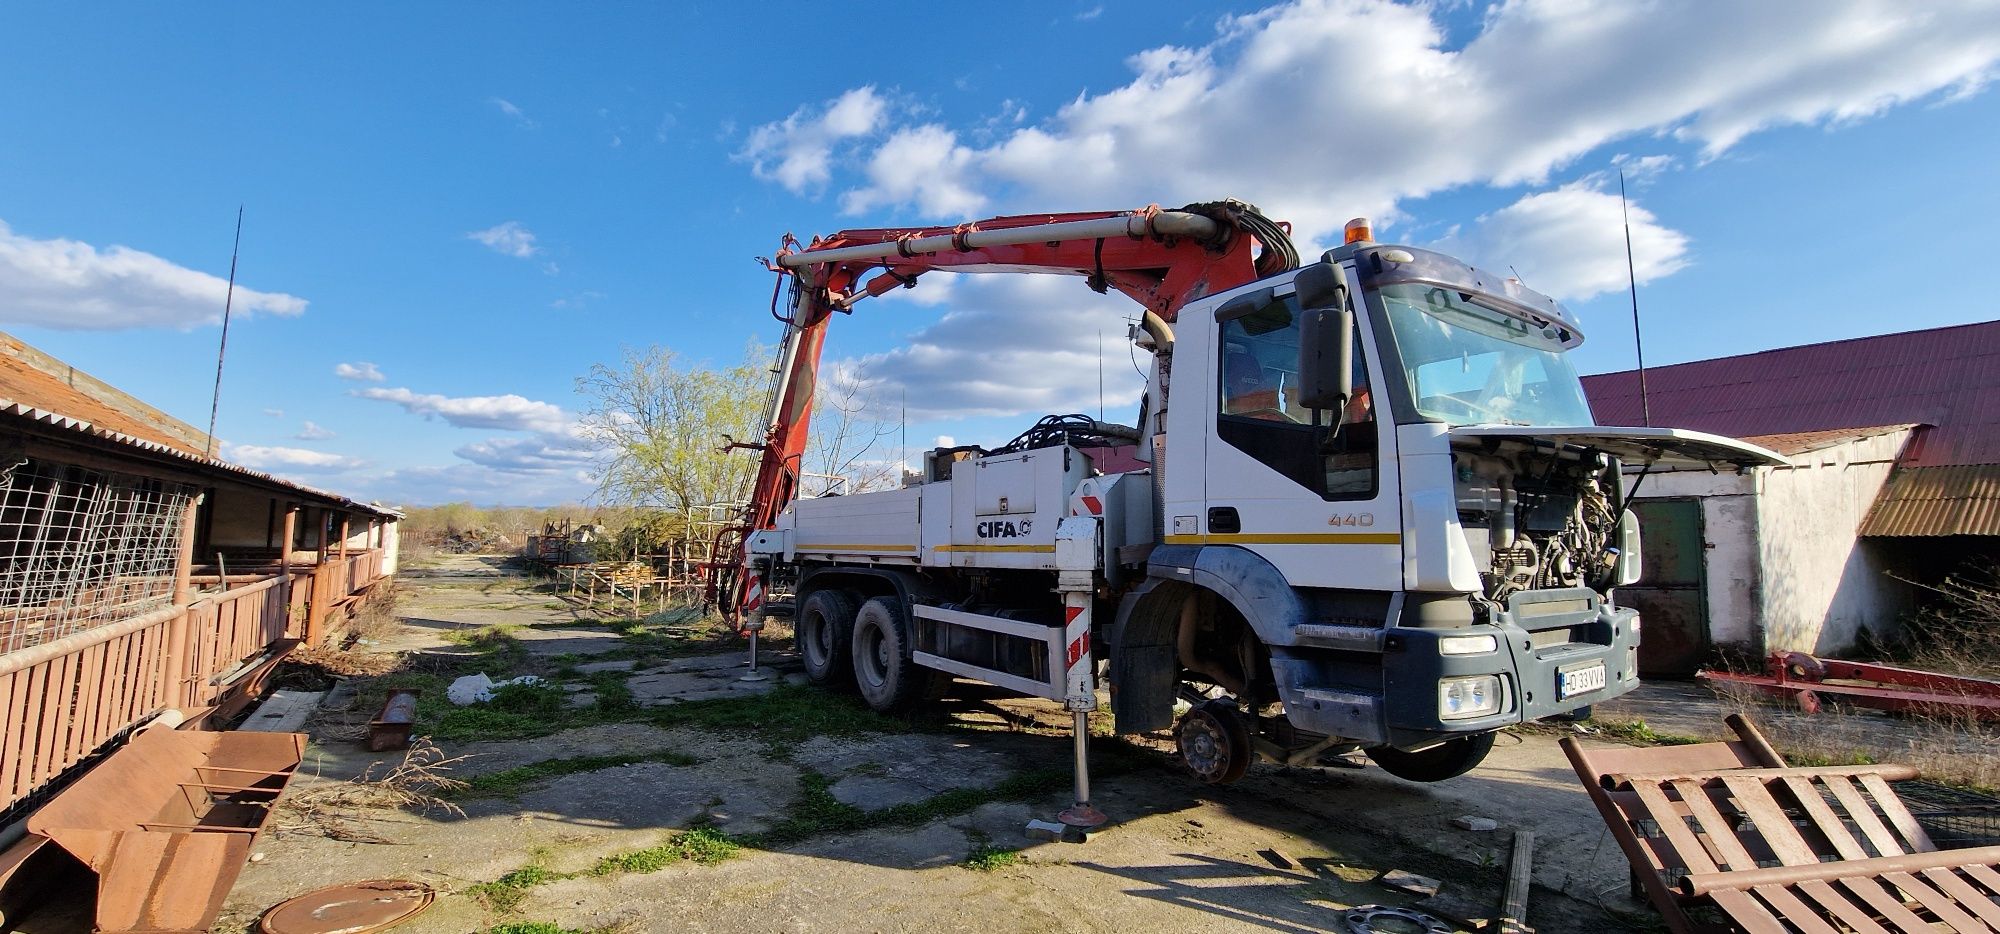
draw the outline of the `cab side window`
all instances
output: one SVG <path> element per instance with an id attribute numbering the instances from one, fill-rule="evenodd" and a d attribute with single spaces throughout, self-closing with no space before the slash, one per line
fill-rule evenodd
<path id="1" fill-rule="evenodd" d="M 1336 430 L 1330 426 L 1337 413 L 1319 412 L 1316 428 L 1313 411 L 1299 404 L 1297 377 L 1300 335 L 1297 299 L 1289 295 L 1220 323 L 1221 348 L 1217 437 L 1328 500 L 1373 498 L 1377 472 L 1375 415 L 1358 333 L 1353 337 L 1354 357 L 1344 424 Z"/>

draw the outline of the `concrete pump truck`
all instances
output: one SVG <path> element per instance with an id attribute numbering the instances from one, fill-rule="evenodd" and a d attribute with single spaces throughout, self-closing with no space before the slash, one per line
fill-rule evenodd
<path id="1" fill-rule="evenodd" d="M 1567 353 L 1584 339 L 1578 321 L 1550 297 L 1432 250 L 1375 242 L 1364 219 L 1348 224 L 1343 245 L 1302 266 L 1285 226 L 1236 201 L 1166 210 L 1001 217 L 951 227 L 851 230 L 785 247 L 769 266 L 790 291 L 779 354 L 765 437 L 733 445 L 761 456 L 751 499 L 712 565 L 709 599 L 753 637 L 767 615 L 790 617 L 811 680 L 853 688 L 878 711 L 925 703 L 952 676 L 1063 702 L 1074 715 L 1076 803 L 1061 819 L 1082 828 L 1105 820 L 1089 801 L 1085 722 L 1104 677 L 1120 734 L 1174 729 L 1181 760 L 1203 782 L 1234 782 L 1259 757 L 1298 766 L 1358 750 L 1401 778 L 1437 782 L 1474 768 L 1506 725 L 1572 713 L 1635 688 L 1642 620 L 1615 595 L 1639 576 L 1639 534 L 1623 472 L 1665 468 L 1740 469 L 1784 460 L 1746 442 L 1673 428 L 1596 427 Z M 1099 293 L 1114 288 L 1143 306 L 1130 337 L 1152 360 L 1135 427 L 1052 415 L 1001 448 L 936 448 L 901 489 L 800 498 L 801 463 L 826 329 L 838 314 L 935 271 L 1076 274 Z"/>

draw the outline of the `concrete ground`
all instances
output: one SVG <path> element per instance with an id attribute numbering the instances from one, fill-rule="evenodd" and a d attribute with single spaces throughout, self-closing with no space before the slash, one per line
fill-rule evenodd
<path id="1" fill-rule="evenodd" d="M 604 621 L 518 578 L 441 575 L 401 583 L 403 626 L 368 648 L 416 653 L 409 665 L 457 672 L 489 661 L 544 675 L 577 694 L 629 699 L 567 707 L 524 737 L 489 739 L 428 698 L 418 733 L 434 727 L 456 777 L 498 784 L 449 798 L 462 815 L 440 808 L 325 807 L 283 815 L 232 892 L 217 930 L 248 930 L 270 905 L 325 884 L 383 878 L 422 879 L 444 894 L 405 929 L 414 933 L 475 931 L 515 922 L 547 922 L 565 930 L 910 931 L 1337 931 L 1343 907 L 1420 901 L 1374 880 L 1398 868 L 1438 879 L 1470 916 L 1497 901 L 1512 828 L 1538 832 L 1531 924 L 1550 934 L 1652 928 L 1652 915 L 1625 897 L 1626 868 L 1548 730 L 1505 736 L 1482 768 L 1450 782 L 1420 786 L 1371 768 L 1290 770 L 1262 764 L 1236 786 L 1205 787 L 1174 771 L 1160 741 L 1096 740 L 1097 802 L 1116 822 L 1083 844 L 1035 843 L 1021 834 L 1029 818 L 1050 818 L 1067 803 L 1068 741 L 1059 707 L 962 683 L 940 713 L 907 722 L 872 716 L 845 698 L 796 685 L 795 663 L 777 654 L 766 682 L 740 682 L 742 653 Z M 357 743 L 372 698 L 362 678 L 360 698 L 339 693 L 312 723 L 313 748 L 291 799 L 308 800 L 380 759 Z M 1498 832 L 1472 833 L 1451 825 L 1461 814 L 1497 819 Z M 511 626 L 504 652 L 473 637 L 492 625 Z M 719 854 L 696 845 L 717 839 L 736 848 Z M 519 731 L 520 721 L 501 720 L 497 732 Z"/>

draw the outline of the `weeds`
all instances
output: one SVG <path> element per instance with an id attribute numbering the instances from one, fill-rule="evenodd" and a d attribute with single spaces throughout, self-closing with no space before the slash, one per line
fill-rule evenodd
<path id="1" fill-rule="evenodd" d="M 464 892 L 495 912 L 510 913 L 518 908 L 533 888 L 548 883 L 587 876 L 606 877 L 629 873 L 651 873 L 683 861 L 705 866 L 718 864 L 736 855 L 741 845 L 714 827 L 699 825 L 677 834 L 667 842 L 654 847 L 600 858 L 591 868 L 581 872 L 567 873 L 552 871 L 537 857 L 536 861 L 493 880 L 468 887 Z M 516 930 L 531 932 L 547 929 L 522 926 Z"/>
<path id="2" fill-rule="evenodd" d="M 1592 725 L 1605 737 L 1639 745 L 1688 745 L 1704 742 L 1698 738 L 1675 734 L 1658 733 L 1642 719 L 1636 718 L 1628 721 L 1600 719 L 1593 720 Z"/>
<path id="3" fill-rule="evenodd" d="M 351 823 L 370 811 L 404 810 L 422 813 L 441 811 L 460 818 L 464 812 L 445 798 L 466 788 L 468 783 L 445 774 L 466 757 L 448 757 L 425 736 L 414 740 L 400 763 L 383 769 L 384 761 L 373 762 L 357 777 L 348 782 L 319 786 L 286 797 L 283 806 L 290 820 L 281 823 L 281 830 L 316 832 L 334 839 L 355 842 L 388 842 L 378 836 L 358 830 Z"/>
<path id="4" fill-rule="evenodd" d="M 1020 854 L 1018 850 L 1006 848 L 987 842 L 981 842 L 974 846 L 962 865 L 969 869 L 984 872 L 991 872 L 1015 866 L 1020 862 Z"/>
<path id="5" fill-rule="evenodd" d="M 606 876 L 627 873 L 651 873 L 683 860 L 701 865 L 715 865 L 736 855 L 741 845 L 718 829 L 700 824 L 676 836 L 673 840 L 658 846 L 602 858 L 587 872 L 594 876 Z"/>
<path id="6" fill-rule="evenodd" d="M 494 881 L 473 885 L 464 892 L 490 909 L 503 913 L 509 913 L 516 909 L 534 887 L 568 877 L 564 874 L 553 872 L 539 861 L 507 873 Z"/>
<path id="7" fill-rule="evenodd" d="M 765 693 L 748 697 L 688 702 L 646 711 L 646 718 L 663 727 L 688 727 L 727 732 L 753 732 L 772 742 L 798 742 L 817 736 L 851 736 L 865 733 L 908 732 L 909 723 L 873 711 L 854 698 L 802 686 L 780 685 Z"/>
<path id="8" fill-rule="evenodd" d="M 567 928 L 554 922 L 540 921 L 522 921 L 505 923 L 486 929 L 485 934 L 628 934 L 635 927 L 630 921 L 622 921 L 596 928 L 585 929 Z"/>
<path id="9" fill-rule="evenodd" d="M 660 750 L 656 752 L 573 757 L 547 760 L 474 777 L 466 781 L 458 796 L 509 796 L 517 794 L 533 784 L 566 775 L 649 762 L 663 763 L 675 766 L 690 766 L 699 762 L 695 757 L 675 750 Z"/>

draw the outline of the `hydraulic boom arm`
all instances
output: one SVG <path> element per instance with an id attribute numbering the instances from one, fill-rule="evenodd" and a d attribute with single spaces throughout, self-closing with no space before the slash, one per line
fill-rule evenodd
<path id="1" fill-rule="evenodd" d="M 1185 303 L 1297 266 L 1298 260 L 1286 229 L 1240 201 L 1193 204 L 1174 212 L 1152 207 L 1139 211 L 998 217 L 950 227 L 855 229 L 816 239 L 802 250 L 789 237 L 770 269 L 791 281 L 789 304 L 765 436 L 758 442 L 732 445 L 760 451 L 760 463 L 750 499 L 737 524 L 719 534 L 709 571 L 706 599 L 730 620 L 756 609 L 761 599 L 761 582 L 744 568 L 744 543 L 754 531 L 770 528 L 797 491 L 826 328 L 833 312 L 849 312 L 857 301 L 913 284 L 929 271 L 1079 274 L 1097 292 L 1115 289 L 1141 304 L 1151 325 L 1171 324 Z"/>

